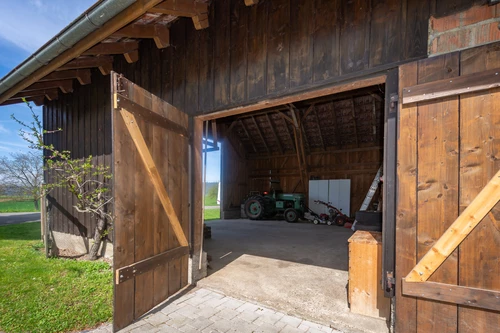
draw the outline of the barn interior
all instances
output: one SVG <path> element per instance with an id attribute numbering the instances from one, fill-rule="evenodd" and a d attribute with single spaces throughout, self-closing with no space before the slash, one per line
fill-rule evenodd
<path id="1" fill-rule="evenodd" d="M 353 234 L 350 229 L 338 226 L 318 225 L 301 219 L 298 223 L 288 223 L 279 215 L 272 219 L 254 220 L 242 218 L 242 205 L 250 193 L 270 191 L 270 179 L 274 187 L 278 179 L 283 193 L 302 193 L 306 195 L 305 203 L 315 211 L 321 209 L 321 205 L 313 206 L 312 199 L 318 193 L 310 193 L 310 184 L 314 180 L 350 180 L 350 192 L 337 193 L 344 200 L 348 197 L 348 207 L 342 212 L 353 217 L 361 205 L 383 161 L 385 86 L 381 84 L 351 91 L 310 99 L 266 109 L 217 119 L 216 126 L 207 126 L 210 138 L 214 132 L 221 142 L 221 220 L 205 222 L 211 229 L 211 238 L 204 241 L 204 249 L 210 257 L 208 277 L 199 282 L 203 286 L 278 309 L 310 320 L 334 326 L 346 332 L 383 332 L 387 330 L 388 311 L 380 308 L 380 318 L 376 319 L 350 313 L 348 301 L 348 240 Z M 380 187 L 373 199 L 369 209 L 376 209 L 380 198 Z"/>

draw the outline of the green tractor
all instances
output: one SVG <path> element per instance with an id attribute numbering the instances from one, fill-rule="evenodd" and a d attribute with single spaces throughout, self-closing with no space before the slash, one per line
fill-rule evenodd
<path id="1" fill-rule="evenodd" d="M 305 208 L 305 194 L 300 194 L 282 193 L 282 192 L 278 185 L 276 190 L 272 185 L 270 192 L 251 192 L 249 196 L 244 203 L 244 209 L 245 213 L 249 219 L 256 220 L 267 218 L 272 218 L 278 214 L 282 214 L 287 222 L 293 223 L 304 216 Z M 271 185 L 275 184 L 279 184 L 279 181 L 271 181 Z"/>

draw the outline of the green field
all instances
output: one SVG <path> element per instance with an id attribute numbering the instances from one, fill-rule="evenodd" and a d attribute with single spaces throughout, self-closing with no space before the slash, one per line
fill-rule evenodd
<path id="1" fill-rule="evenodd" d="M 101 261 L 93 262 L 64 259 L 47 259 L 40 250 L 44 246 L 40 241 L 40 222 L 35 222 L 0 227 L 0 260 L 2 269 L 0 275 L 0 330 L 7 333 L 16 332 L 64 332 L 84 329 L 94 327 L 100 323 L 112 320 L 112 271 L 108 264 Z"/>
<path id="2" fill-rule="evenodd" d="M 220 219 L 220 209 L 205 209 L 205 212 L 204 217 L 205 221 L 215 220 Z"/>
<path id="3" fill-rule="evenodd" d="M 0 197 L 0 213 L 15 212 L 36 212 L 33 200 L 16 198 L 8 197 Z"/>

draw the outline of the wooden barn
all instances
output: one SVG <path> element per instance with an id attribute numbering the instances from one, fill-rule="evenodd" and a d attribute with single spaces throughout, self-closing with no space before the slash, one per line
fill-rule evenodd
<path id="1" fill-rule="evenodd" d="M 70 150 L 75 158 L 89 156 L 112 168 L 115 222 L 105 250 L 114 258 L 114 330 L 122 329 L 181 289 L 204 276 L 203 211 L 203 152 L 220 149 L 215 143 L 221 143 L 221 219 L 239 218 L 242 202 L 251 191 L 267 191 L 270 178 L 279 179 L 283 192 L 308 194 L 311 180 L 350 180 L 349 211 L 354 216 L 382 165 L 384 186 L 380 192 L 383 217 L 380 268 L 373 281 L 390 306 L 383 322 L 386 332 L 500 332 L 500 31 L 500 7 L 495 0 L 209 0 L 101 0 L 0 81 L 0 105 L 21 103 L 23 98 L 43 107 L 43 122 L 45 130 L 63 129 L 46 139 L 57 148 Z M 96 222 L 73 208 L 74 199 L 61 189 L 49 194 L 50 231 L 57 246 L 86 250 Z"/>

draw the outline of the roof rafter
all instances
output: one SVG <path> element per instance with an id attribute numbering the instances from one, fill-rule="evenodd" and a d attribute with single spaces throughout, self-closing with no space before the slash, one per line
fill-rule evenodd
<path id="1" fill-rule="evenodd" d="M 145 25 L 131 24 L 115 32 L 112 36 L 117 37 L 140 38 L 144 38 L 153 39 L 158 49 L 167 48 L 170 44 L 170 32 L 168 27 L 164 25 L 160 24 L 150 25 Z"/>
<path id="2" fill-rule="evenodd" d="M 34 91 L 53 88 L 60 88 L 63 93 L 69 93 L 73 91 L 73 80 L 69 79 L 66 80 L 52 81 L 41 82 L 35 83 L 22 91 L 21 92 L 21 93 L 25 93 L 30 91 Z"/>
<path id="3" fill-rule="evenodd" d="M 181 17 L 188 17 L 192 18 L 195 29 L 200 30 L 209 27 L 208 14 L 208 4 L 198 2 L 194 0 L 166 0 L 159 4 L 149 10 L 149 12 L 156 13 L 166 14 Z"/>
<path id="4" fill-rule="evenodd" d="M 46 97 L 50 100 L 53 100 L 58 98 L 59 89 L 57 88 L 52 88 L 50 89 L 38 90 L 36 91 L 20 92 L 14 95 L 13 95 L 11 99 L 19 99 L 26 98 L 41 97 L 39 96 Z"/>
<path id="5" fill-rule="evenodd" d="M 91 74 L 90 70 L 86 69 L 80 69 L 78 70 L 69 70 L 51 73 L 40 80 L 38 82 L 53 81 L 71 79 L 76 78 L 81 85 L 91 84 Z"/>
<path id="6" fill-rule="evenodd" d="M 106 67 L 112 65 L 113 61 L 113 56 L 99 56 L 97 57 L 80 57 L 68 62 L 64 65 L 58 68 L 57 71 L 60 71 L 76 69 L 91 68 L 95 68 Z"/>

